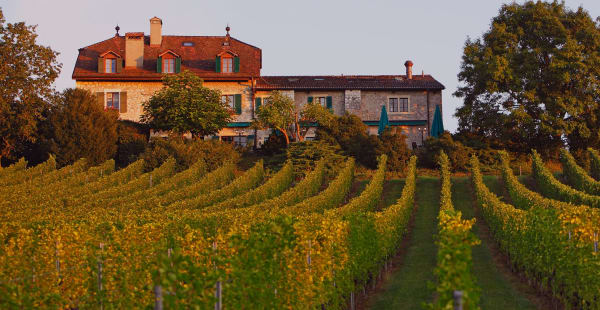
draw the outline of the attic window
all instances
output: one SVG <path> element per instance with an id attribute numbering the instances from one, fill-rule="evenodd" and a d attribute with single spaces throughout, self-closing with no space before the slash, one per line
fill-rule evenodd
<path id="1" fill-rule="evenodd" d="M 186 47 L 190 47 L 195 45 L 194 44 L 193 42 L 183 42 L 183 43 L 182 45 Z"/>
<path id="2" fill-rule="evenodd" d="M 298 78 L 289 78 L 289 80 L 288 78 L 289 82 L 295 82 L 299 80 Z"/>
<path id="3" fill-rule="evenodd" d="M 315 81 L 322 81 L 325 79 L 321 78 L 314 78 Z"/>

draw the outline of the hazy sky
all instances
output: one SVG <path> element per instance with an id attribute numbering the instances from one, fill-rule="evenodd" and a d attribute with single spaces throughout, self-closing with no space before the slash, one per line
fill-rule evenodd
<path id="1" fill-rule="evenodd" d="M 405 74 L 404 62 L 409 59 L 414 62 L 414 74 L 424 72 L 432 75 L 446 87 L 443 96 L 445 128 L 454 131 L 458 123 L 452 116 L 456 107 L 463 103 L 452 95 L 458 84 L 457 76 L 461 60 L 462 48 L 467 37 L 477 38 L 489 28 L 491 18 L 497 14 L 500 6 L 508 1 L 485 0 L 427 1 L 334 0 L 206 1 L 160 1 L 148 0 L 144 1 L 122 0 L 118 1 L 58 0 L 0 0 L 0 5 L 8 22 L 24 21 L 28 24 L 36 24 L 40 42 L 60 52 L 59 60 L 63 65 L 62 72 L 56 83 L 58 90 L 75 86 L 71 76 L 79 48 L 104 40 L 114 35 L 117 22 L 121 28 L 120 33 L 142 31 L 149 34 L 149 19 L 155 15 L 163 19 L 163 34 L 180 35 L 224 35 L 227 22 L 231 27 L 231 36 L 261 48 L 263 53 L 262 75 Z M 595 18 L 600 15 L 600 0 L 595 0 L 565 1 L 573 10 L 582 5 Z"/>

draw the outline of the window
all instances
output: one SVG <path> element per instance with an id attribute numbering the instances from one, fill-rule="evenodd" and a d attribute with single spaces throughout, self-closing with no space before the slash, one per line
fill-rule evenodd
<path id="1" fill-rule="evenodd" d="M 223 57 L 222 60 L 222 73 L 232 73 L 233 71 L 233 58 L 229 57 Z"/>
<path id="2" fill-rule="evenodd" d="M 389 108 L 389 112 L 399 112 L 398 102 L 398 98 L 389 98 L 389 105 L 388 103 Z"/>
<path id="3" fill-rule="evenodd" d="M 227 104 L 230 108 L 235 109 L 234 96 L 235 95 L 222 95 L 221 99 L 222 103 Z"/>
<path id="4" fill-rule="evenodd" d="M 105 61 L 105 73 L 116 73 L 116 62 L 117 60 L 113 58 L 106 58 Z"/>
<path id="5" fill-rule="evenodd" d="M 313 102 L 318 103 L 321 105 L 325 107 L 326 105 L 326 97 L 316 97 L 314 99 L 315 101 Z"/>
<path id="6" fill-rule="evenodd" d="M 119 104 L 120 102 L 120 96 L 119 92 L 109 92 L 107 93 L 106 94 L 106 108 L 109 109 L 115 109 L 119 110 L 120 106 Z"/>
<path id="7" fill-rule="evenodd" d="M 183 43 L 182 45 L 186 47 L 190 47 L 195 45 L 194 44 L 193 42 L 183 42 Z"/>
<path id="8" fill-rule="evenodd" d="M 409 103 L 408 98 L 389 98 L 388 107 L 390 113 L 407 112 L 409 112 Z"/>
<path id="9" fill-rule="evenodd" d="M 236 146 L 244 147 L 247 145 L 248 141 L 248 136 L 221 136 L 221 140 L 224 142 L 227 142 L 232 143 Z"/>
<path id="10" fill-rule="evenodd" d="M 166 73 L 174 73 L 175 71 L 175 59 L 173 58 L 166 58 L 168 59 L 163 59 L 163 72 Z"/>

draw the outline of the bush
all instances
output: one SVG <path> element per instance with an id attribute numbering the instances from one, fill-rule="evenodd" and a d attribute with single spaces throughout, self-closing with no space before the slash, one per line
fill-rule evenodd
<path id="1" fill-rule="evenodd" d="M 339 144 L 345 155 L 354 157 L 361 164 L 371 169 L 377 168 L 377 152 L 381 146 L 381 142 L 379 138 L 368 134 L 368 128 L 358 116 L 346 113 L 345 116 L 335 117 L 325 126 L 318 127 L 317 132 L 317 140 L 324 141 L 335 144 Z"/>
<path id="2" fill-rule="evenodd" d="M 89 165 L 97 165 L 109 159 L 113 158 L 117 150 L 117 126 L 118 112 L 111 110 L 105 111 L 103 107 L 89 91 L 80 89 L 67 89 L 60 95 L 57 105 L 53 107 L 49 114 L 46 125 L 45 142 L 49 147 L 50 152 L 56 155 L 56 160 L 60 167 L 73 163 L 81 158 L 87 158 Z"/>
<path id="3" fill-rule="evenodd" d="M 149 146 L 141 157 L 145 159 L 145 170 L 149 171 L 159 166 L 170 157 L 175 157 L 177 164 L 177 170 L 180 171 L 187 169 L 198 160 L 204 160 L 209 170 L 212 170 L 220 166 L 227 161 L 231 161 L 236 162 L 240 160 L 240 155 L 235 148 L 233 144 L 214 140 L 186 139 L 179 136 L 172 136 L 168 138 L 155 138 L 151 139 Z"/>
<path id="4" fill-rule="evenodd" d="M 270 135 L 261 147 L 261 151 L 262 151 L 264 155 L 268 155 L 269 156 L 283 153 L 287 146 L 286 141 L 284 135 L 275 130 L 272 130 Z"/>
<path id="5" fill-rule="evenodd" d="M 411 151 L 406 143 L 406 136 L 401 133 L 397 128 L 388 127 L 379 138 L 380 138 L 381 142 L 378 153 L 387 155 L 387 170 L 399 172 L 404 170 L 411 155 Z"/>
<path id="6" fill-rule="evenodd" d="M 129 121 L 119 121 L 117 129 L 118 134 L 117 151 L 115 158 L 116 165 L 119 167 L 124 167 L 137 160 L 145 151 L 148 146 L 149 130 L 147 126 Z"/>
<path id="7" fill-rule="evenodd" d="M 419 151 L 418 157 L 422 167 L 434 169 L 437 167 L 437 157 L 441 150 L 445 152 L 449 158 L 452 165 L 452 170 L 456 171 L 459 170 L 465 171 L 467 169 L 469 161 L 469 154 L 473 152 L 472 148 L 465 147 L 461 142 L 454 141 L 450 133 L 446 131 L 438 138 L 430 137 L 424 142 L 424 146 Z"/>
<path id="8" fill-rule="evenodd" d="M 333 171 L 337 169 L 345 159 L 338 144 L 332 144 L 322 141 L 304 141 L 302 142 L 291 143 L 287 152 L 287 158 L 292 161 L 297 175 L 302 175 L 313 169 L 318 161 L 323 158 L 327 158 L 326 167 L 327 175 L 333 175 Z"/>

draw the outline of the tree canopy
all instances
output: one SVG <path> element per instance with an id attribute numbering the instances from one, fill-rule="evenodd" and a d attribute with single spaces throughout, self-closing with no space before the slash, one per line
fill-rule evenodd
<path id="1" fill-rule="evenodd" d="M 292 98 L 278 91 L 273 91 L 266 101 L 256 112 L 256 118 L 253 123 L 253 127 L 258 128 L 272 128 L 281 132 L 284 136 L 287 144 L 289 144 L 291 139 L 298 141 L 304 141 L 308 129 L 315 123 L 322 125 L 329 123 L 334 115 L 329 110 L 317 103 L 309 103 L 303 106 L 297 106 Z"/>
<path id="2" fill-rule="evenodd" d="M 153 129 L 171 131 L 182 134 L 189 132 L 195 137 L 216 134 L 231 121 L 233 112 L 221 99 L 220 91 L 207 88 L 203 86 L 203 81 L 196 75 L 186 70 L 180 74 L 166 75 L 163 79 L 164 87 L 154 94 L 148 101 L 143 104 L 144 110 L 142 117 L 142 122 L 147 123 Z"/>
<path id="3" fill-rule="evenodd" d="M 22 22 L 12 24 L 6 23 L 1 8 L 0 10 L 0 160 L 7 159 L 15 159 L 15 155 L 26 145 L 36 141 L 38 124 L 54 95 L 52 84 L 59 74 L 61 66 L 56 59 L 58 53 L 47 47 L 40 45 L 36 43 L 37 36 L 35 26 L 29 26 Z"/>
<path id="4" fill-rule="evenodd" d="M 551 3 L 529 1 L 522 4 L 514 3 L 503 5 L 497 16 L 493 18 L 490 29 L 480 38 L 466 40 L 459 79 L 462 83 L 454 95 L 464 99 L 464 105 L 457 110 L 455 115 L 459 120 L 459 131 L 477 134 L 493 140 L 503 141 L 508 149 L 527 152 L 531 147 L 552 155 L 567 142 L 574 149 L 600 143 L 600 25 L 581 7 L 574 11 L 555 1 Z"/>
<path id="5" fill-rule="evenodd" d="M 56 155 L 57 162 L 62 166 L 73 163 L 81 158 L 86 158 L 89 164 L 97 165 L 113 157 L 117 150 L 117 127 L 118 111 L 110 109 L 105 111 L 103 105 L 97 102 L 95 96 L 87 90 L 77 89 L 67 89 L 60 96 L 57 104 L 53 106 L 47 120 L 47 133 L 45 137 L 48 143 L 49 151 Z"/>

